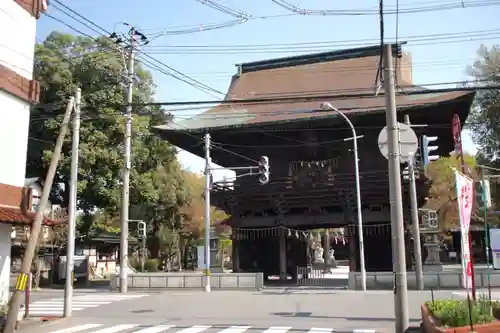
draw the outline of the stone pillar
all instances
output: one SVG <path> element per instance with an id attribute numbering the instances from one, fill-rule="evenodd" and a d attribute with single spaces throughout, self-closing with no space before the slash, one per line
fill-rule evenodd
<path id="1" fill-rule="evenodd" d="M 280 280 L 283 281 L 287 281 L 287 267 L 286 263 L 287 263 L 286 242 L 286 237 L 287 237 L 286 233 L 286 229 L 282 228 L 280 229 L 279 238 L 279 260 L 280 276 Z"/>

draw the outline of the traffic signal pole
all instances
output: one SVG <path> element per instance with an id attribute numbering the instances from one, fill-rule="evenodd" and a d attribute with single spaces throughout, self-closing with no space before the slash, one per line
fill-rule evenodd
<path id="1" fill-rule="evenodd" d="M 267 156 L 261 156 L 257 166 L 234 167 L 216 168 L 211 168 L 211 161 L 210 150 L 212 145 L 210 133 L 206 133 L 204 136 L 205 160 L 205 172 L 204 170 L 205 180 L 204 197 L 205 201 L 204 210 L 205 218 L 204 225 L 205 229 L 204 231 L 205 273 L 205 292 L 211 292 L 211 284 L 210 277 L 211 273 L 210 266 L 210 232 L 211 222 L 210 199 L 210 195 L 212 184 L 212 171 L 225 169 L 236 170 L 249 170 L 249 172 L 238 176 L 235 178 L 255 174 L 251 171 L 258 168 L 259 180 L 260 184 L 268 184 L 270 172 L 269 160 Z"/>
<path id="2" fill-rule="evenodd" d="M 415 159 L 413 155 L 409 162 L 409 173 L 410 193 L 410 197 L 412 224 L 413 241 L 414 249 L 414 255 L 415 267 L 417 290 L 424 290 L 423 270 L 421 248 L 421 242 L 419 222 L 418 211 L 418 205 L 416 184 L 415 173 Z M 409 115 L 405 115 L 405 121 L 406 125 L 410 126 L 410 120 Z"/>

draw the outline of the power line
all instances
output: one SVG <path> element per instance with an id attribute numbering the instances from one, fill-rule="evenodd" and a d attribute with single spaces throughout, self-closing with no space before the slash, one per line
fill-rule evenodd
<path id="1" fill-rule="evenodd" d="M 371 87 L 354 87 L 352 88 L 315 90 L 303 91 L 285 91 L 273 93 L 273 92 L 261 94 L 261 96 L 267 96 L 269 98 L 228 100 L 198 101 L 175 101 L 159 103 L 161 105 L 175 107 L 175 109 L 166 109 L 167 112 L 175 112 L 206 109 L 209 105 L 218 104 L 232 104 L 239 106 L 257 104 L 261 105 L 266 104 L 273 104 L 284 103 L 283 98 L 295 97 L 299 100 L 286 102 L 286 104 L 300 102 L 305 98 L 311 98 L 331 97 L 337 100 L 357 98 L 373 98 L 373 93 L 366 93 Z M 432 86 L 455 85 L 461 86 L 469 91 L 474 91 L 475 87 L 463 87 L 472 84 L 484 84 L 492 81 L 485 79 L 484 80 L 462 81 L 456 81 L 429 83 L 424 83 L 419 86 L 405 85 L 400 86 L 400 88 L 411 89 L 421 89 L 413 94 L 432 94 L 437 92 L 437 90 L 422 90 L 426 86 Z M 46 104 L 33 104 L 32 107 L 39 110 L 45 110 L 47 115 L 55 115 L 47 110 L 57 109 L 54 103 Z M 489 86 L 480 86 L 478 90 L 497 90 L 498 86 Z M 444 92 L 457 91 L 458 88 L 443 89 Z M 120 107 L 116 105 L 103 105 L 97 107 Z M 226 112 L 222 113 L 227 117 L 234 116 L 234 111 L 231 116 Z M 95 112 L 96 110 L 88 107 L 85 109 Z M 179 109 L 178 106 L 187 106 L 189 107 Z M 139 113 L 143 113 L 148 111 L 141 110 Z M 347 109 L 357 109 L 355 107 Z M 361 95 L 355 93 L 362 93 Z"/>
<path id="2" fill-rule="evenodd" d="M 483 7 L 496 6 L 500 5 L 500 1 L 496 0 L 477 0 L 475 1 L 470 1 L 454 2 L 423 6 L 417 6 L 411 7 L 409 6 L 406 8 L 399 6 L 399 10 L 385 10 L 384 14 L 393 15 L 397 13 L 402 14 L 407 14 L 428 12 L 445 11 L 455 9 L 459 9 Z M 270 0 L 279 6 L 297 14 L 304 15 L 336 16 L 357 16 L 380 15 L 380 11 L 372 9 L 338 9 L 334 10 L 330 9 L 305 9 L 292 4 L 284 0 Z"/>
<path id="3" fill-rule="evenodd" d="M 224 105 L 251 105 L 274 104 L 285 104 L 301 102 L 306 102 L 330 100 L 343 100 L 357 98 L 361 99 L 365 98 L 374 98 L 373 93 L 358 93 L 354 94 L 327 94 L 323 95 L 319 94 L 288 97 L 255 98 L 243 99 L 221 100 L 190 101 L 170 102 L 158 102 L 138 103 L 132 104 L 137 107 L 142 106 L 176 106 L 199 105 L 213 105 L 217 104 Z M 499 90 L 500 86 L 495 86 L 462 87 L 456 88 L 447 88 L 428 90 L 410 91 L 404 94 L 409 96 L 414 95 L 427 95 L 448 93 L 455 92 L 475 92 L 481 90 Z M 109 107 L 117 106 L 110 103 Z M 382 92 L 380 96 L 384 95 Z"/>
<path id="4" fill-rule="evenodd" d="M 251 15 L 240 10 L 229 8 L 231 7 L 225 6 L 213 0 L 197 0 L 198 2 L 203 4 L 214 9 L 239 19 L 249 18 Z"/>
<path id="5" fill-rule="evenodd" d="M 191 86 L 197 89 L 207 93 L 207 91 L 212 91 L 222 95 L 226 95 L 225 94 L 187 75 L 186 75 L 179 71 L 142 51 L 138 50 L 138 52 L 142 55 L 138 61 L 150 68 L 152 68 L 166 75 L 170 76 Z M 55 8 L 66 15 L 90 29 L 95 32 L 104 37 L 108 37 L 111 35 L 108 31 L 89 19 L 69 7 L 64 4 L 64 8 L 73 13 L 73 15 L 56 6 Z M 45 13 L 49 17 L 63 24 L 79 33 L 95 40 L 93 37 L 73 27 L 60 19 L 54 17 Z M 165 70 L 161 70 L 157 65 L 152 64 L 152 62 L 162 66 L 172 71 L 176 74 L 166 72 Z M 89 23 L 89 24 L 86 24 L 76 17 L 75 15 Z M 102 32 L 108 33 L 108 36 L 103 35 Z M 61 2 L 57 1 L 55 2 L 59 3 Z M 90 24 L 94 27 L 88 25 Z M 100 30 L 99 32 L 96 28 Z"/>
<path id="6" fill-rule="evenodd" d="M 246 50 L 250 49 L 275 48 L 290 48 L 301 47 L 306 48 L 323 46 L 328 47 L 343 46 L 350 43 L 355 44 L 360 44 L 365 43 L 374 44 L 378 42 L 380 38 L 362 38 L 358 39 L 331 40 L 321 41 L 298 42 L 286 43 L 275 43 L 253 44 L 213 44 L 169 45 L 148 45 L 147 49 L 158 48 L 187 49 L 227 49 L 234 50 L 238 49 Z M 427 40 L 438 38 L 471 37 L 471 35 L 482 34 L 500 33 L 500 29 L 487 29 L 485 30 L 461 31 L 457 32 L 439 33 L 427 34 L 411 35 L 403 37 L 399 35 L 399 39 L 408 42 L 416 40 L 416 41 Z M 396 40 L 396 37 L 391 38 Z"/>

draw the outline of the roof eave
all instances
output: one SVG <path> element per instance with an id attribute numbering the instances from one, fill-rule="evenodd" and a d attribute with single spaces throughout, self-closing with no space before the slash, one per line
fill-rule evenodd
<path id="1" fill-rule="evenodd" d="M 192 134 L 203 134 L 208 132 L 244 128 L 256 128 L 271 124 L 276 124 L 276 125 L 300 122 L 313 120 L 330 119 L 338 117 L 340 116 L 335 113 L 326 114 L 322 116 L 317 113 L 311 112 L 311 117 L 283 119 L 281 120 L 271 120 L 263 122 L 247 124 L 248 123 L 242 123 L 231 125 L 215 126 L 200 128 L 192 128 L 194 129 L 185 128 L 181 129 L 165 128 L 167 125 L 154 126 L 152 130 L 160 135 L 163 134 L 174 133 L 178 133 L 182 132 Z M 426 108 L 436 105 L 452 103 L 457 101 L 459 99 L 463 99 L 469 96 L 471 104 L 476 92 L 474 91 L 472 92 L 453 99 L 438 102 L 430 104 L 425 104 L 425 103 L 413 105 L 398 107 L 398 112 L 417 109 Z M 384 106 L 377 109 L 361 110 L 352 114 L 356 116 L 368 114 L 377 114 L 381 112 L 385 112 Z"/>

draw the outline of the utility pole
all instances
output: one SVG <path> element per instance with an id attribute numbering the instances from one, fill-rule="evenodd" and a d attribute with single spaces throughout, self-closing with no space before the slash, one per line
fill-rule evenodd
<path id="1" fill-rule="evenodd" d="M 205 190 L 204 188 L 205 206 L 204 208 L 205 212 L 205 239 L 204 243 L 205 257 L 205 292 L 211 292 L 210 275 L 211 275 L 210 264 L 210 228 L 211 224 L 210 209 L 210 198 L 211 176 L 211 162 L 210 153 L 211 139 L 210 134 L 206 133 L 204 138 L 205 144 Z"/>
<path id="2" fill-rule="evenodd" d="M 409 174 L 411 209 L 413 240 L 414 251 L 415 269 L 417 288 L 419 291 L 424 289 L 423 273 L 420 230 L 419 225 L 418 208 L 417 195 L 415 173 L 415 156 L 411 156 L 409 163 Z M 405 123 L 409 126 L 411 125 L 409 115 L 405 115 Z"/>
<path id="3" fill-rule="evenodd" d="M 395 328 L 395 332 L 405 332 L 409 327 L 408 295 L 407 284 L 406 263 L 404 233 L 401 182 L 399 130 L 397 119 L 393 62 L 391 44 L 385 44 L 383 49 L 384 69 L 384 87 L 386 99 L 386 117 L 388 137 L 388 157 L 391 215 L 391 222 L 394 272 L 395 278 Z"/>
<path id="4" fill-rule="evenodd" d="M 45 180 L 39 207 L 38 208 L 35 219 L 33 223 L 30 236 L 23 259 L 16 289 L 10 298 L 8 312 L 3 331 L 3 333 L 13 333 L 15 329 L 16 323 L 22 300 L 22 294 L 25 290 L 32 263 L 34 257 L 39 236 L 44 218 L 44 214 L 47 205 L 53 182 L 61 154 L 62 148 L 67 131 L 70 118 L 74 105 L 74 97 L 70 97 L 61 125 L 60 130 L 53 153 L 48 171 Z"/>
<path id="5" fill-rule="evenodd" d="M 64 295 L 64 317 L 71 317 L 72 313 L 73 280 L 74 268 L 75 237 L 76 231 L 77 194 L 78 172 L 79 145 L 80 125 L 81 89 L 78 88 L 75 95 L 75 103 L 73 119 L 73 133 L 72 142 L 71 165 L 69 205 L 69 215 L 67 241 L 66 258 L 66 277 Z"/>
<path id="6" fill-rule="evenodd" d="M 131 147 L 132 125 L 132 110 L 133 94 L 134 72 L 134 56 L 135 38 L 136 32 L 133 26 L 129 31 L 129 63 L 128 61 L 127 75 L 128 85 L 126 95 L 127 105 L 126 109 L 124 155 L 123 183 L 122 191 L 121 214 L 120 252 L 120 293 L 126 293 L 128 288 L 128 237 L 129 203 L 129 188 L 131 161 Z"/>

